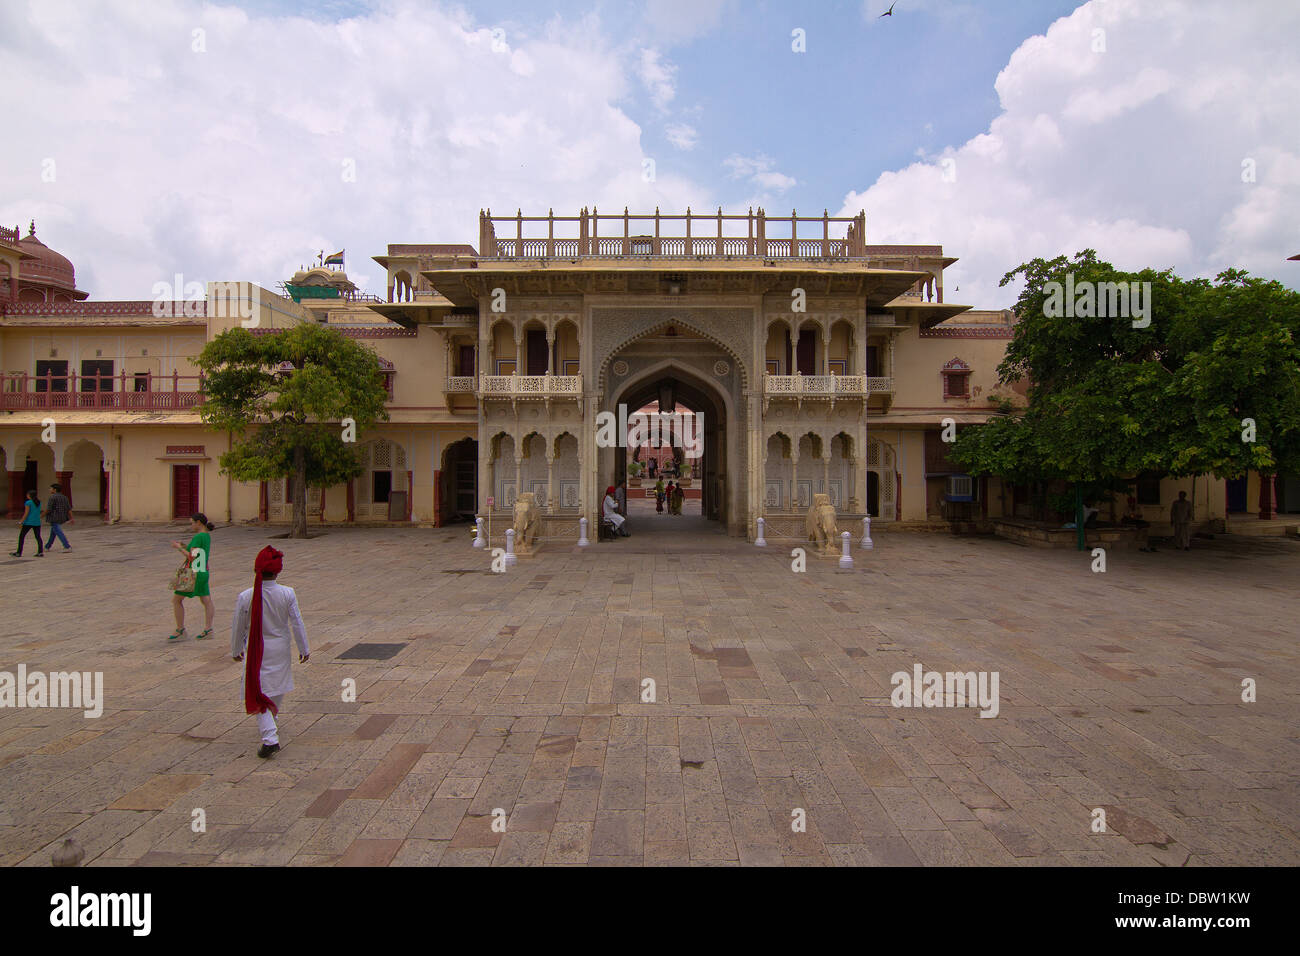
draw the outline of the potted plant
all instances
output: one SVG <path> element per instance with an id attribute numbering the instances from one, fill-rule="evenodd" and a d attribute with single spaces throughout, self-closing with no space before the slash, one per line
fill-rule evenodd
<path id="1" fill-rule="evenodd" d="M 628 464 L 627 469 L 628 487 L 641 487 L 641 475 L 644 467 L 643 463 L 637 461 L 633 461 Z"/>
<path id="2" fill-rule="evenodd" d="M 684 487 L 689 487 L 691 484 L 692 470 L 691 464 L 687 461 L 682 461 L 680 468 L 680 474 L 679 483 Z"/>

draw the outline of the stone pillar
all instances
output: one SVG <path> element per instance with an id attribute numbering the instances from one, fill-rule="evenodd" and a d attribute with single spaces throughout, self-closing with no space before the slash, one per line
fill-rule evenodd
<path id="1" fill-rule="evenodd" d="M 829 375 L 829 349 L 831 338 L 830 327 L 824 324 L 821 329 L 822 349 L 822 355 L 821 370 L 820 374 L 825 375 Z"/>
<path id="2" fill-rule="evenodd" d="M 799 442 L 797 437 L 792 440 L 792 489 L 791 500 L 793 504 L 791 511 L 796 511 L 801 507 L 801 503 L 799 499 L 799 478 L 798 474 L 799 452 L 798 446 Z"/>
<path id="3" fill-rule="evenodd" d="M 827 449 L 828 454 L 822 458 L 823 470 L 823 487 L 822 492 L 829 495 L 830 491 L 829 484 L 829 476 L 830 464 L 829 449 Z M 841 510 L 843 510 L 843 501 L 841 501 Z"/>
<path id="4" fill-rule="evenodd" d="M 548 328 L 546 333 L 547 345 L 547 375 L 551 375 L 555 374 L 554 363 L 554 357 L 556 336 L 553 328 Z"/>
<path id="5" fill-rule="evenodd" d="M 523 491 L 522 484 L 522 463 L 523 457 L 519 453 L 521 450 L 518 444 L 516 444 L 515 471 L 516 500 Z"/>
<path id="6" fill-rule="evenodd" d="M 515 369 L 517 375 L 522 375 L 526 373 L 526 369 L 524 351 L 524 343 L 526 336 L 517 321 L 513 326 L 516 348 L 516 362 Z"/>
<path id="7" fill-rule="evenodd" d="M 556 511 L 556 500 L 554 474 L 555 457 L 553 451 L 548 442 L 547 454 L 546 458 L 547 462 L 547 497 L 545 513 L 553 515 Z"/>

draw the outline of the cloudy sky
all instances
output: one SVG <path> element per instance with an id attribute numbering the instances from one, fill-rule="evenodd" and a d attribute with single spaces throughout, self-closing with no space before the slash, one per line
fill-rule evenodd
<path id="1" fill-rule="evenodd" d="M 382 295 L 383 273 L 370 259 L 392 242 L 477 242 L 477 211 L 572 214 L 582 207 L 742 212 L 761 203 L 771 215 L 867 214 L 868 242 L 939 242 L 960 261 L 947 273 L 948 299 L 990 309 L 1012 304 L 1016 293 L 997 282 L 1021 261 L 1091 247 L 1121 267 L 1173 267 L 1185 275 L 1211 275 L 1231 265 L 1300 286 L 1300 207 L 1300 5 L 1288 0 L 899 0 L 886 18 L 887 0 L 806 3 L 697 0 L 442 3 L 425 0 L 255 0 L 229 5 L 181 0 L 5 0 L 0 5 L 0 73 L 13 81 L 0 160 L 0 224 L 28 226 L 77 265 L 78 285 L 97 298 L 147 298 L 158 280 L 251 279 L 271 289 L 318 253 L 346 249 L 349 275 Z"/>

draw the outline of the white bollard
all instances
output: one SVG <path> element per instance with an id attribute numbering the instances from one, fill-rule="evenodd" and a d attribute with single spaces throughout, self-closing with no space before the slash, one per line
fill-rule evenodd
<path id="1" fill-rule="evenodd" d="M 484 519 L 481 517 L 476 517 L 476 534 L 473 542 L 472 547 L 477 549 L 481 549 L 485 547 Z"/>
<path id="2" fill-rule="evenodd" d="M 587 534 L 588 519 L 585 516 L 580 519 L 580 534 L 577 546 L 580 547 L 588 547 L 589 545 Z"/>
<path id="3" fill-rule="evenodd" d="M 757 537 L 754 543 L 758 547 L 766 547 L 767 543 L 764 537 L 765 523 L 764 518 L 760 517 L 757 520 Z"/>
<path id="4" fill-rule="evenodd" d="M 847 530 L 841 533 L 842 549 L 842 554 L 838 565 L 840 569 L 851 569 L 854 565 L 853 559 L 850 555 L 851 539 L 851 535 Z"/>
<path id="5" fill-rule="evenodd" d="M 504 566 L 509 567 L 516 565 L 517 561 L 514 548 L 515 532 L 513 528 L 506 530 L 506 552 L 504 558 Z"/>
<path id="6" fill-rule="evenodd" d="M 873 542 L 870 536 L 870 516 L 864 516 L 863 521 L 863 536 L 860 543 L 861 549 L 868 550 L 872 550 L 874 546 Z"/>

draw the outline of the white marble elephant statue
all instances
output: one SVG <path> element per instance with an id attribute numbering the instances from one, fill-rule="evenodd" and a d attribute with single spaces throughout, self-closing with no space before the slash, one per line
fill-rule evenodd
<path id="1" fill-rule="evenodd" d="M 534 545 L 540 526 L 540 512 L 536 504 L 534 493 L 526 492 L 517 496 L 514 506 L 515 549 L 517 553 L 527 553 Z"/>
<path id="2" fill-rule="evenodd" d="M 815 494 L 806 517 L 807 540 L 816 542 L 818 550 L 824 554 L 834 554 L 839 544 L 839 534 L 836 521 L 836 513 L 828 494 Z"/>

